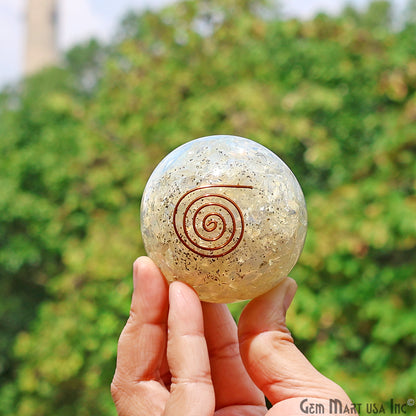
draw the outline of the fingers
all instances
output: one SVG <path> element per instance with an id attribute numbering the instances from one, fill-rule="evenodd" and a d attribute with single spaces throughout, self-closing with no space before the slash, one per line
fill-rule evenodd
<path id="1" fill-rule="evenodd" d="M 158 378 L 160 365 L 162 360 L 166 342 L 166 330 L 168 307 L 168 290 L 166 281 L 152 261 L 146 257 L 141 257 L 134 263 L 133 274 L 134 288 L 129 318 L 123 330 L 119 340 L 118 348 L 117 371 L 130 381 L 138 381 Z"/>
<path id="2" fill-rule="evenodd" d="M 159 371 L 166 346 L 166 334 L 168 307 L 168 289 L 166 281 L 160 271 L 149 258 L 141 257 L 134 262 L 133 271 L 134 288 L 129 318 L 119 338 L 116 370 L 112 384 L 112 395 L 120 415 L 158 414 L 158 407 L 160 407 L 160 414 L 169 393 L 161 384 Z M 155 398 L 156 406 L 149 398 Z"/>
<path id="3" fill-rule="evenodd" d="M 172 416 L 183 415 L 190 416 L 196 416 L 213 415 L 215 404 L 214 392 L 211 380 L 209 358 L 204 333 L 201 305 L 197 295 L 191 288 L 180 282 L 175 282 L 170 285 L 169 295 L 170 307 L 168 321 L 168 342 L 167 355 L 171 376 L 171 395 L 166 405 L 165 416 Z"/>
<path id="4" fill-rule="evenodd" d="M 263 393 L 258 389 L 248 375 L 241 359 L 237 334 L 237 327 L 226 305 L 222 304 L 202 303 L 205 333 L 209 354 L 211 367 L 211 375 L 215 391 L 216 405 L 216 410 L 235 405 L 248 405 L 259 406 L 265 409 L 265 402 Z"/>
<path id="5" fill-rule="evenodd" d="M 258 387 L 264 392 L 272 404 L 285 400 L 302 397 L 329 398 L 349 399 L 340 387 L 317 371 L 296 347 L 285 322 L 286 311 L 290 304 L 296 291 L 296 284 L 293 279 L 287 278 L 273 290 L 251 301 L 242 313 L 239 324 L 239 331 L 240 349 L 243 361 L 249 374 Z"/>

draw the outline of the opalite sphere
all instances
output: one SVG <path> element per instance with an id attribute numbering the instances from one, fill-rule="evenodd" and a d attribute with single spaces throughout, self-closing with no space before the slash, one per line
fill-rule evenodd
<path id="1" fill-rule="evenodd" d="M 148 255 L 153 259 L 169 282 L 179 280 L 191 285 L 203 301 L 227 303 L 254 298 L 270 290 L 286 277 L 297 261 L 303 247 L 307 226 L 307 215 L 303 193 L 294 175 L 284 162 L 270 150 L 251 140 L 235 136 L 217 135 L 193 140 L 179 147 L 166 156 L 153 172 L 146 186 L 141 203 L 141 227 L 144 244 Z"/>

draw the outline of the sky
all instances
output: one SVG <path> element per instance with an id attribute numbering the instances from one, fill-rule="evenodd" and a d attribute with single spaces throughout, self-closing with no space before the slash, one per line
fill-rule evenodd
<path id="1" fill-rule="evenodd" d="M 174 0 L 60 0 L 59 7 L 59 14 L 60 24 L 58 41 L 61 50 L 65 50 L 77 43 L 84 41 L 92 37 L 96 37 L 104 41 L 110 40 L 121 18 L 131 9 L 140 10 L 146 8 L 159 8 L 174 2 Z M 22 74 L 25 32 L 24 21 L 26 0 L 0 0 L 0 87 L 18 80 Z M 331 14 L 339 12 L 347 2 L 353 4 L 359 8 L 364 8 L 369 0 L 280 0 L 285 16 L 290 17 L 308 18 L 321 11 Z M 401 9 L 407 0 L 394 0 L 395 4 Z"/>

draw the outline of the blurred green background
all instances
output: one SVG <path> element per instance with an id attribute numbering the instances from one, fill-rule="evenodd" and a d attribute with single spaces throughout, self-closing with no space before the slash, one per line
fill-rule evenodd
<path id="1" fill-rule="evenodd" d="M 269 147 L 290 166 L 304 189 L 309 215 L 309 228 L 304 252 L 291 274 L 300 286 L 287 320 L 298 346 L 320 371 L 343 386 L 354 402 L 382 402 L 415 398 L 416 377 L 416 1 L 411 0 L 399 25 L 392 17 L 394 12 L 388 1 L 373 1 L 364 11 L 348 7 L 337 17 L 321 14 L 309 21 L 283 20 L 278 8 L 256 0 L 189 0 L 156 12 L 131 13 L 121 22 L 115 42 L 105 45 L 93 40 L 67 51 L 63 67 L 47 69 L 0 92 L 0 363 L 0 415 L 38 416 L 43 415 L 116 415 L 108 389 L 114 371 L 118 336 L 127 318 L 131 294 L 131 265 L 135 258 L 144 253 L 139 230 L 139 202 L 146 180 L 158 162 L 178 145 L 201 136 L 224 133 L 249 137 Z M 243 305 L 230 306 L 237 319 Z"/>

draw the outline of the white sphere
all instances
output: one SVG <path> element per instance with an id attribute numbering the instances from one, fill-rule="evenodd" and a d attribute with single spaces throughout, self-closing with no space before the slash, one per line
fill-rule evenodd
<path id="1" fill-rule="evenodd" d="M 141 204 L 141 230 L 146 252 L 153 259 L 169 282 L 179 280 L 193 286 L 202 301 L 227 303 L 254 298 L 272 289 L 287 275 L 296 263 L 303 248 L 307 226 L 307 214 L 303 193 L 293 173 L 281 159 L 265 147 L 249 139 L 233 136 L 220 135 L 205 137 L 191 141 L 179 147 L 166 156 L 152 173 L 145 188 Z"/>

